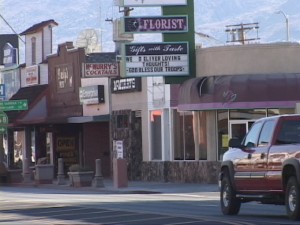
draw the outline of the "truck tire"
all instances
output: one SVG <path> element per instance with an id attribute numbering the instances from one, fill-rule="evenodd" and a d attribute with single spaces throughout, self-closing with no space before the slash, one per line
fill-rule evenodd
<path id="1" fill-rule="evenodd" d="M 241 202 L 236 196 L 235 190 L 233 188 L 228 175 L 226 174 L 225 174 L 221 182 L 220 195 L 221 209 L 223 214 L 226 215 L 234 215 L 238 214 L 241 206 Z"/>
<path id="2" fill-rule="evenodd" d="M 293 176 L 289 178 L 286 189 L 285 202 L 286 209 L 288 217 L 293 220 L 300 220 L 300 192 L 299 185 L 295 177 Z"/>

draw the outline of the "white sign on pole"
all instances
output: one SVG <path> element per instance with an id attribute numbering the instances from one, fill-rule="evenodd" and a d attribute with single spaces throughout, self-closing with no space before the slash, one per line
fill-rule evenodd
<path id="1" fill-rule="evenodd" d="M 5 90 L 5 84 L 0 84 L 0 97 L 5 97 L 5 93 L 6 95 Z"/>
<path id="2" fill-rule="evenodd" d="M 123 159 L 124 157 L 123 145 L 123 141 L 122 141 L 118 140 L 120 141 L 115 141 L 115 146 L 117 154 L 117 159 Z"/>
<path id="3" fill-rule="evenodd" d="M 139 43 L 125 44 L 125 75 L 128 77 L 157 76 L 185 76 L 189 75 L 189 65 L 188 42 L 164 42 L 162 43 Z"/>
<path id="4" fill-rule="evenodd" d="M 118 4 L 118 6 L 134 6 L 138 7 L 149 6 L 159 6 L 176 5 L 187 5 L 187 0 L 119 0 L 114 2 L 116 3 L 114 4 Z"/>

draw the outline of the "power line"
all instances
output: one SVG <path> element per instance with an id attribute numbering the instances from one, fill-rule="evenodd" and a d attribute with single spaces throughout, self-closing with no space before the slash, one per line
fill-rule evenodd
<path id="1" fill-rule="evenodd" d="M 25 42 L 20 36 L 13 28 L 4 17 L 0 14 L 0 16 L 2 19 L 9 27 L 18 37 L 25 45 Z"/>

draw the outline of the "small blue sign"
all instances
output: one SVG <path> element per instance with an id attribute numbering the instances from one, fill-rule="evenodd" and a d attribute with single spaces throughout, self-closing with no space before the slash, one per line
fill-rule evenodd
<path id="1" fill-rule="evenodd" d="M 10 43 L 6 43 L 4 47 L 3 48 L 3 63 L 5 67 L 7 67 L 17 64 L 17 49 L 13 47 Z"/>
<path id="2" fill-rule="evenodd" d="M 5 97 L 5 84 L 0 84 L 0 97 Z"/>

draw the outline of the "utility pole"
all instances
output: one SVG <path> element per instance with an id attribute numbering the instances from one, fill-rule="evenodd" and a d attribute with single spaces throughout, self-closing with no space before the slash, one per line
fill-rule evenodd
<path id="1" fill-rule="evenodd" d="M 258 23 L 245 23 L 247 24 L 240 23 L 242 24 L 231 25 L 227 25 L 226 28 L 225 33 L 226 31 L 229 35 L 229 37 L 227 39 L 227 44 L 228 42 L 235 43 L 240 43 L 243 45 L 247 42 L 258 40 L 260 39 L 258 36 L 258 27 L 259 29 Z M 251 37 L 249 37 L 247 36 L 248 32 L 252 32 L 250 31 L 256 31 L 256 36 L 253 36 L 253 33 Z"/>

